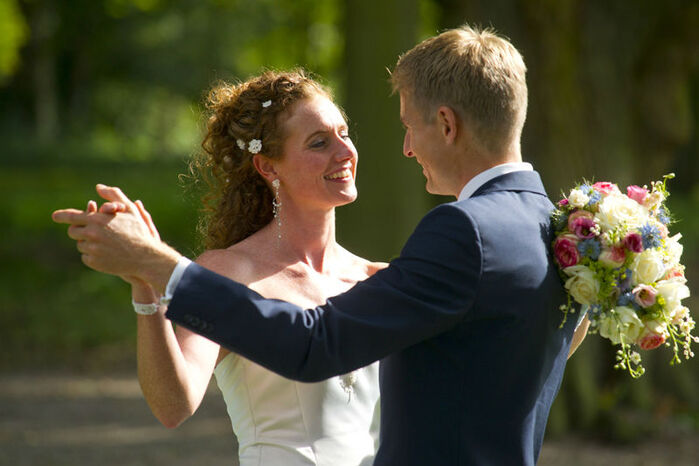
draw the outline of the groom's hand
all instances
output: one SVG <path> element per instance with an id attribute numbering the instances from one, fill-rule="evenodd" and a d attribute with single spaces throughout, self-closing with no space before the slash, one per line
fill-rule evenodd
<path id="1" fill-rule="evenodd" d="M 107 201 L 97 212 L 96 205 L 88 204 L 88 210 L 65 209 L 54 212 L 51 218 L 58 223 L 69 224 L 68 235 L 77 241 L 77 247 L 82 256 L 83 263 L 94 270 L 116 275 L 137 277 L 149 283 L 159 292 L 163 292 L 172 271 L 180 258 L 179 254 L 160 240 L 150 217 L 141 204 L 134 203 L 117 188 L 97 184 L 97 193 Z"/>

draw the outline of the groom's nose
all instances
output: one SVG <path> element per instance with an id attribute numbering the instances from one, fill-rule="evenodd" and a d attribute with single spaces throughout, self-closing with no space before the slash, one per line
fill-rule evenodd
<path id="1" fill-rule="evenodd" d="M 403 154 L 407 157 L 414 157 L 411 147 L 410 133 L 407 130 L 404 137 L 403 152 Z"/>

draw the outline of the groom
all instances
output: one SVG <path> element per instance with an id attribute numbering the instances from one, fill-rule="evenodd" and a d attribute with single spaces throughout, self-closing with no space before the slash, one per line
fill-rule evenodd
<path id="1" fill-rule="evenodd" d="M 392 75 L 393 88 L 400 94 L 401 119 L 406 129 L 403 152 L 421 165 L 431 193 L 453 196 L 458 200 L 435 208 L 423 218 L 397 258 L 386 268 L 344 294 L 328 299 L 325 305 L 305 310 L 286 302 L 266 299 L 241 285 L 189 262 L 164 244 L 149 237 L 132 211 L 108 217 L 60 210 L 53 219 L 72 224 L 69 234 L 78 240 L 85 264 L 103 272 L 141 277 L 172 298 L 166 317 L 288 378 L 311 382 L 349 372 L 381 358 L 381 441 L 375 465 L 534 465 L 538 459 L 550 407 L 559 389 L 574 330 L 574 318 L 560 329 L 563 289 L 548 251 L 552 233 L 548 218 L 552 208 L 538 174 L 521 161 L 520 138 L 527 108 L 526 68 L 518 51 L 507 41 L 490 32 L 461 27 L 425 40 L 400 58 Z M 131 203 L 118 189 L 99 187 L 101 195 L 111 202 L 104 210 Z"/>

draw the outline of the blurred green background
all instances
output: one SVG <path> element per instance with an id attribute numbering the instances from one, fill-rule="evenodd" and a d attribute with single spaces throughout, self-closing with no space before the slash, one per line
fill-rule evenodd
<path id="1" fill-rule="evenodd" d="M 338 210 L 339 241 L 356 253 L 378 261 L 394 257 L 420 218 L 441 199 L 426 194 L 419 166 L 403 158 L 397 98 L 389 96 L 388 73 L 400 53 L 439 30 L 467 23 L 493 27 L 511 39 L 524 55 L 529 71 L 530 105 L 523 143 L 524 157 L 538 168 L 552 197 L 582 178 L 643 185 L 674 170 L 669 205 L 678 221 L 671 232 L 682 231 L 689 286 L 696 296 L 699 260 L 699 3 L 689 0 L 384 0 L 0 0 L 0 215 L 6 223 L 0 244 L 0 327 L 3 331 L 0 372 L 64 368 L 87 370 L 133 363 L 135 346 L 135 320 L 129 304 L 129 288 L 118 279 L 93 272 L 83 266 L 63 227 L 50 222 L 50 212 L 61 207 L 84 207 L 97 182 L 118 185 L 149 208 L 164 239 L 190 257 L 200 253 L 195 230 L 199 202 L 195 190 L 184 188 L 178 177 L 202 138 L 201 102 L 207 88 L 217 79 L 241 80 L 266 68 L 306 67 L 326 80 L 349 115 L 353 137 L 360 153 L 358 202 Z M 571 361 L 549 424 L 549 437 L 574 432 L 626 443 L 653 435 L 699 431 L 699 364 L 696 359 L 670 369 L 668 352 L 660 350 L 645 355 L 647 374 L 638 382 L 612 368 L 615 353 L 609 344 L 592 335 Z M 694 296 L 685 303 L 699 314 L 699 300 Z"/>

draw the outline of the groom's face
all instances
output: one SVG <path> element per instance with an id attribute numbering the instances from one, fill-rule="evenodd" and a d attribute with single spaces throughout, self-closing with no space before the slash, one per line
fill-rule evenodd
<path id="1" fill-rule="evenodd" d="M 446 191 L 443 186 L 444 170 L 450 168 L 443 166 L 445 161 L 440 156 L 441 140 L 438 125 L 433 122 L 426 122 L 422 112 L 421 113 L 415 105 L 412 97 L 409 93 L 400 91 L 400 117 L 405 129 L 403 152 L 406 157 L 415 158 L 423 169 L 423 174 L 426 178 L 426 191 L 435 194 L 452 194 Z"/>

